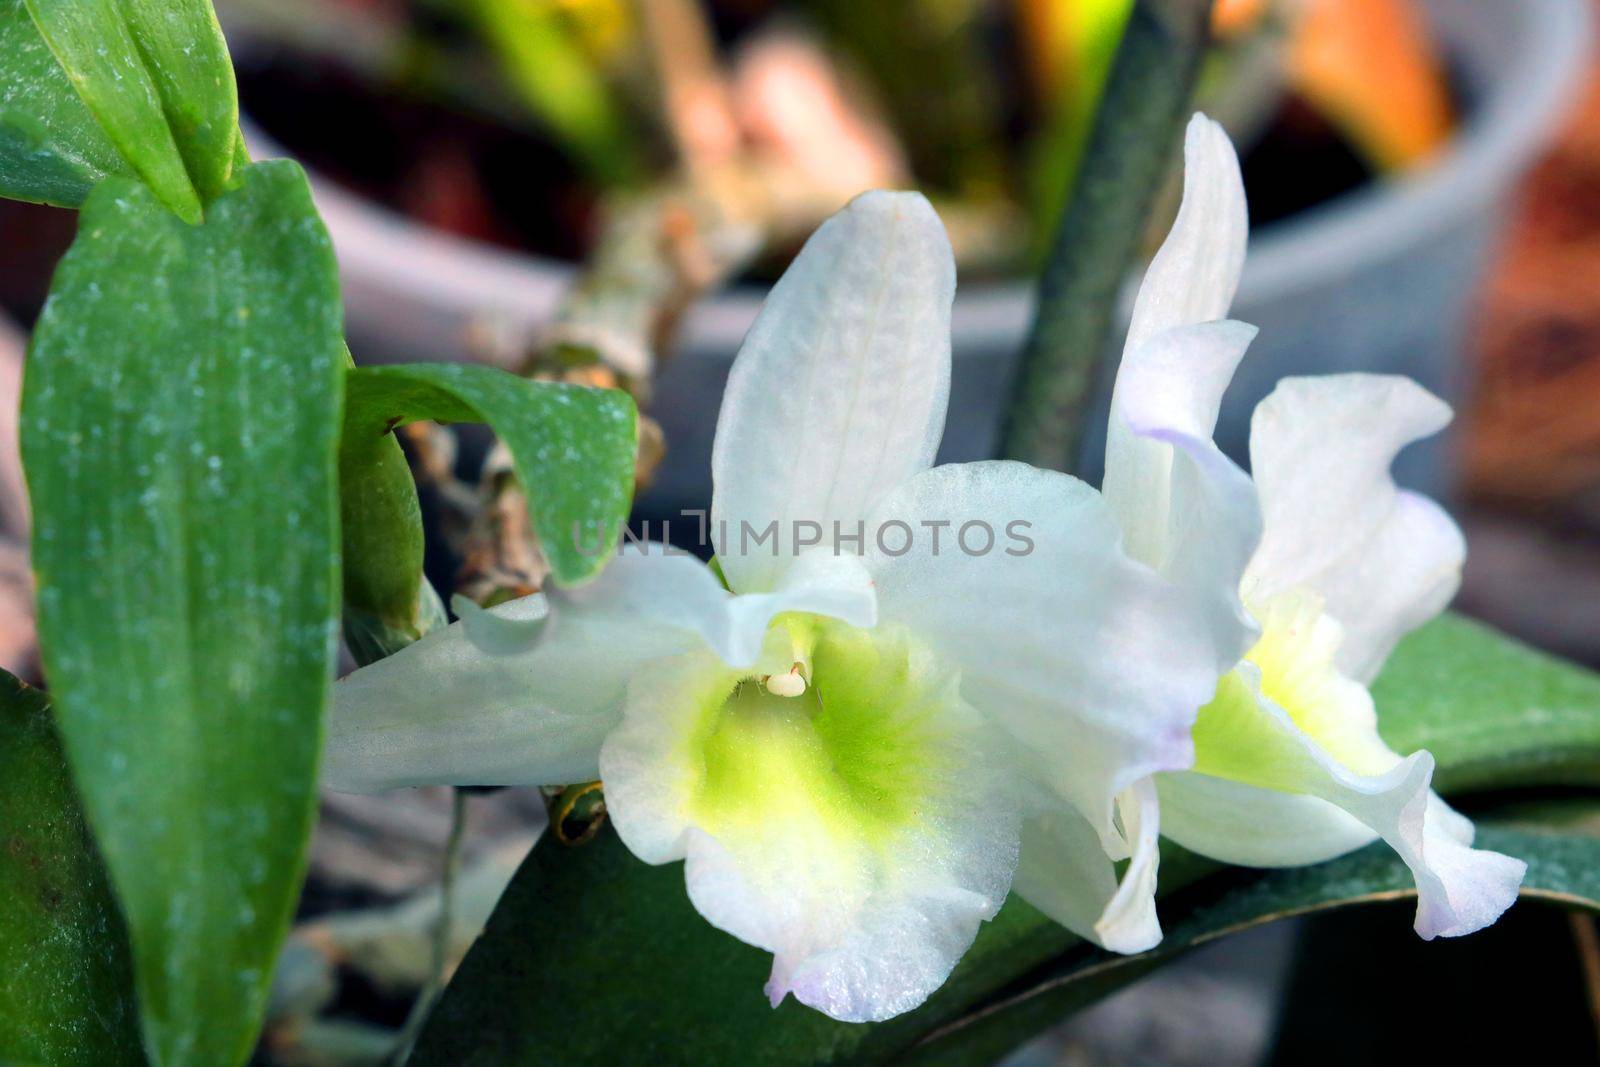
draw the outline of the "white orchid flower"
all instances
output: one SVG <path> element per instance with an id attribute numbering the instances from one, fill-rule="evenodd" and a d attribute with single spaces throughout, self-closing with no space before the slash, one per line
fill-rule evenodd
<path id="1" fill-rule="evenodd" d="M 1285 379 L 1254 411 L 1249 454 L 1262 517 L 1259 542 L 1238 497 L 1245 478 L 1210 441 L 1222 394 L 1255 330 L 1224 319 L 1239 278 L 1247 236 L 1246 206 L 1236 155 L 1221 128 L 1197 115 L 1187 134 L 1184 201 L 1177 222 L 1142 283 L 1115 389 L 1106 455 L 1105 496 L 1121 521 L 1131 554 L 1213 604 L 1215 625 L 1232 634 L 1242 612 L 1260 636 L 1198 715 L 1194 770 L 1158 776 L 1160 831 L 1187 848 L 1217 859 L 1256 867 L 1315 863 L 1383 838 L 1414 873 L 1419 897 L 1415 928 L 1423 938 L 1466 934 L 1490 924 L 1513 902 L 1526 865 L 1510 857 L 1470 848 L 1474 828 L 1429 790 L 1434 760 L 1425 750 L 1402 758 L 1382 741 L 1369 685 L 1400 636 L 1440 613 L 1456 591 L 1466 548 L 1460 530 L 1436 502 L 1395 487 L 1388 468 L 1402 446 L 1442 429 L 1452 416 L 1447 405 L 1407 378 L 1368 374 Z"/>
<path id="2" fill-rule="evenodd" d="M 1154 841 L 1118 802 L 1156 772 L 1190 766 L 1194 713 L 1241 650 L 1214 648 L 1208 614 L 1179 588 L 1120 552 L 1117 522 L 1098 493 L 1070 477 L 1002 461 L 931 468 L 947 409 L 954 262 L 933 209 L 917 194 L 867 193 L 820 228 L 771 294 L 733 366 L 715 439 L 713 520 L 721 574 L 683 553 L 625 551 L 592 583 L 478 612 L 340 684 L 328 744 L 326 780 L 336 789 L 371 791 L 414 784 L 565 784 L 603 777 L 609 814 L 624 843 L 650 864 L 683 859 L 691 901 L 712 924 L 775 955 L 767 991 L 774 1005 L 788 994 L 841 1020 L 879 1020 L 917 1006 L 938 986 L 1009 891 L 1024 807 L 1031 804 L 1072 839 L 1036 881 L 1053 893 L 1056 879 L 1084 884 L 1064 894 L 1086 924 L 1103 926 L 1111 941 L 1144 947 L 1154 920 L 1145 895 L 1120 900 L 1110 852 L 1152 858 Z M 1029 752 L 1071 753 L 1049 764 Z"/>

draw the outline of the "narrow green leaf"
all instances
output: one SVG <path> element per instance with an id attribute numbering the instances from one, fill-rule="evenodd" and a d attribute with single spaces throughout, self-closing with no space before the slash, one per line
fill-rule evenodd
<path id="1" fill-rule="evenodd" d="M 108 175 L 134 173 L 85 106 L 31 20 L 23 0 L 0 0 L 0 68 L 5 74 L 0 89 L 0 197 L 76 208 L 96 183 Z"/>
<path id="2" fill-rule="evenodd" d="M 110 890 L 104 868 L 81 814 L 45 696 L 0 670 L 0 887 L 0 1055 L 0 1063 L 93 1067 L 143 1064 L 125 927 Z"/>
<path id="3" fill-rule="evenodd" d="M 231 57 L 210 0 L 118 0 L 118 4 L 158 93 L 166 120 L 193 185 L 207 203 L 221 194 L 229 183 L 240 139 L 237 91 Z"/>
<path id="4" fill-rule="evenodd" d="M 200 227 L 181 224 L 142 185 L 113 177 L 92 192 L 32 340 L 23 399 L 22 447 L 33 505 L 42 653 L 76 780 L 130 927 L 147 1049 L 162 1065 L 241 1063 L 261 1019 L 271 967 L 296 900 L 313 812 L 321 720 L 331 678 L 338 561 L 335 477 L 343 375 L 336 265 L 302 172 L 291 162 L 246 167 L 238 189 L 217 199 Z"/>
<path id="5" fill-rule="evenodd" d="M 351 374 L 344 446 L 347 455 L 383 441 L 398 424 L 425 419 L 443 422 L 483 422 L 489 424 L 510 450 L 518 476 L 526 488 L 530 515 L 555 580 L 564 584 L 579 582 L 598 572 L 616 546 L 631 501 L 636 453 L 636 410 L 630 397 L 620 391 L 527 380 L 480 365 L 411 365 L 357 368 Z M 406 560 L 396 548 L 393 572 L 397 579 Z M 403 580 L 395 585 L 395 594 L 405 589 Z"/>
<path id="6" fill-rule="evenodd" d="M 1163 909 L 1169 936 L 1160 953 L 1131 960 L 1102 956 L 1016 897 L 984 928 L 949 980 L 921 1009 L 883 1024 L 860 1026 L 839 1023 L 789 1002 L 772 1011 L 760 992 L 770 957 L 712 928 L 688 904 L 679 864 L 651 868 L 634 859 L 610 831 L 580 850 L 541 842 L 518 872 L 481 938 L 448 987 L 412 1061 L 419 1066 L 516 1062 L 558 1049 L 567 1064 L 736 1062 L 760 1048 L 763 1063 L 801 1065 L 879 1060 L 904 1054 L 926 1036 L 965 1018 L 1041 967 L 1072 967 L 1092 957 L 1112 969 L 1086 971 L 1067 1008 L 1112 990 L 1170 957 L 1170 950 L 1201 939 L 1206 926 L 1235 921 L 1273 894 L 1332 902 L 1411 890 L 1407 869 L 1380 846 L 1328 865 L 1267 874 L 1229 870 L 1163 842 L 1162 893 L 1269 881 L 1260 898 L 1217 897 L 1212 911 L 1190 913 L 1185 894 Z M 1600 678 L 1461 619 L 1445 616 L 1400 643 L 1374 690 L 1385 735 L 1402 752 L 1426 744 L 1438 759 L 1440 782 L 1456 790 L 1554 782 L 1600 785 Z M 1528 886 L 1553 892 L 1566 885 L 1584 901 L 1600 898 L 1600 843 L 1580 842 L 1542 847 Z M 1525 837 L 1485 831 L 1484 844 L 1533 861 Z M 1019 1015 L 1029 1026 L 1068 1009 L 1051 1003 L 1037 1015 Z M 1588 872 L 1563 870 L 1562 861 L 1593 863 Z M 984 1049 L 948 1062 L 986 1062 Z M 1018 1026 L 995 1048 L 1008 1047 L 1027 1027 Z"/>
<path id="7" fill-rule="evenodd" d="M 126 160 L 170 209 L 189 222 L 199 221 L 203 202 L 220 194 L 231 174 L 237 137 L 237 98 L 230 57 L 208 0 L 24 0 L 36 26 L 81 99 Z"/>

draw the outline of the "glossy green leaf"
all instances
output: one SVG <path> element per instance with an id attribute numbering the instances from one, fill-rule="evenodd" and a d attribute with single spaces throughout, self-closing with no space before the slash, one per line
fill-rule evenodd
<path id="1" fill-rule="evenodd" d="M 105 871 L 80 810 L 46 697 L 0 670 L 0 887 L 0 1057 L 0 1063 L 85 1067 L 143 1064 L 125 928 L 108 885 Z"/>
<path id="2" fill-rule="evenodd" d="M 219 1065 L 243 1062 L 259 1025 L 271 968 L 298 895 L 313 812 L 322 717 L 332 676 L 337 583 L 336 460 L 344 372 L 336 264 L 301 170 L 290 162 L 246 167 L 239 188 L 214 202 L 203 226 L 184 225 L 142 185 L 113 177 L 91 193 L 32 340 L 24 389 L 22 447 L 32 501 L 42 655 L 75 779 L 129 923 L 146 1044 L 157 1063 Z"/>
<path id="3" fill-rule="evenodd" d="M 1446 615 L 1404 639 L 1372 688 L 1384 739 L 1401 754 L 1427 748 L 1438 760 L 1434 786 L 1444 794 L 1539 785 L 1600 785 L 1600 676 L 1536 650 L 1463 617 Z"/>
<path id="4" fill-rule="evenodd" d="M 529 512 L 554 578 L 565 585 L 582 581 L 598 571 L 615 548 L 631 502 L 636 452 L 636 408 L 624 392 L 529 380 L 489 368 L 469 365 L 413 365 L 357 368 L 351 374 L 345 432 L 347 454 L 383 441 L 398 424 L 419 420 L 488 423 L 511 452 L 518 476 L 527 490 Z M 403 559 L 397 553 L 392 573 L 402 581 L 394 592 L 404 591 Z"/>
<path id="5" fill-rule="evenodd" d="M 126 160 L 169 208 L 191 223 L 199 219 L 203 203 L 221 193 L 231 173 L 238 136 L 237 95 L 229 56 L 209 0 L 24 0 L 36 26 L 81 99 Z"/>
<path id="6" fill-rule="evenodd" d="M 742 1062 L 751 1048 L 760 1048 L 762 1064 L 781 1065 L 881 1062 L 910 1048 L 935 1025 L 964 1014 L 1007 983 L 1082 941 L 1014 896 L 980 934 L 947 983 L 919 1010 L 881 1024 L 839 1023 L 790 999 L 773 1010 L 762 992 L 772 957 L 713 928 L 694 910 L 686 895 L 681 864 L 649 866 L 634 858 L 608 826 L 588 845 L 566 849 L 546 834 L 520 868 L 480 938 L 447 988 L 410 1062 L 410 1067 L 540 1062 L 542 1050 L 560 1049 L 563 1064 L 684 1064 Z M 1174 856 L 1163 872 L 1214 870 L 1206 860 Z"/>
<path id="7" fill-rule="evenodd" d="M 444 992 L 409 1062 L 412 1067 L 488 1067 L 499 1064 L 557 1062 L 573 1065 L 741 1063 L 759 1049 L 762 1064 L 828 1063 L 830 1051 L 853 1038 L 856 1030 L 789 1001 L 774 1011 L 761 993 L 771 957 L 712 928 L 694 910 L 685 895 L 681 864 L 651 867 L 635 859 L 608 825 L 588 845 L 568 849 L 546 834 L 517 873 L 479 939 Z"/>
<path id="8" fill-rule="evenodd" d="M 1156 950 L 1134 956 L 1116 956 L 1085 945 L 1041 974 L 1031 975 L 1024 989 L 1001 997 L 970 1014 L 940 1026 L 900 1062 L 927 1067 L 950 1067 L 991 1061 L 1056 1022 L 1127 985 L 1192 948 L 1239 931 L 1281 919 L 1364 904 L 1414 899 L 1414 877 L 1393 852 L 1381 843 L 1321 865 L 1266 871 L 1228 870 L 1172 902 L 1164 910 L 1182 909 L 1182 918 L 1167 921 L 1164 939 Z M 1525 859 L 1529 865 L 1521 895 L 1522 901 L 1539 901 L 1589 912 L 1600 912 L 1600 839 L 1546 834 L 1483 825 L 1479 827 L 1478 845 Z M 1395 937 L 1411 937 L 1406 923 L 1396 923 Z"/>
<path id="9" fill-rule="evenodd" d="M 0 69 L 5 72 L 0 88 L 0 197 L 76 208 L 96 183 L 108 175 L 134 173 L 82 101 L 31 20 L 23 0 L 0 0 Z"/>
<path id="10" fill-rule="evenodd" d="M 165 118 L 193 184 L 205 202 L 215 198 L 228 186 L 242 139 L 239 129 L 239 105 L 232 61 L 211 0 L 118 0 L 118 4 L 157 90 Z"/>
<path id="11" fill-rule="evenodd" d="M 711 928 L 688 903 L 680 864 L 652 868 L 634 859 L 609 830 L 589 846 L 568 850 L 545 841 L 532 852 L 441 1001 L 412 1061 L 421 1067 L 533 1060 L 555 1048 L 567 1064 L 736 1062 L 759 1048 L 763 1063 L 792 1065 L 876 1061 L 904 1055 L 921 1041 L 973 1015 L 1040 968 L 1069 969 L 1096 959 L 1061 1003 L 1043 1000 L 976 1054 L 951 1055 L 950 1063 L 982 1062 L 1035 1027 L 1122 985 L 1170 957 L 1171 951 L 1247 921 L 1263 921 L 1272 908 L 1319 907 L 1353 899 L 1410 892 L 1410 875 L 1382 846 L 1321 866 L 1267 874 L 1228 870 L 1164 842 L 1161 872 L 1163 894 L 1195 886 L 1162 908 L 1169 938 L 1158 953 L 1129 960 L 1098 953 L 1015 897 L 980 934 L 945 986 L 917 1011 L 875 1026 L 844 1025 L 790 1002 L 771 1010 L 760 992 L 771 957 Z M 1401 642 L 1375 689 L 1384 735 L 1404 752 L 1424 742 L 1436 753 L 1440 783 L 1456 790 L 1554 782 L 1600 784 L 1600 677 L 1536 652 L 1474 623 L 1446 616 Z M 1580 904 L 1600 896 L 1600 844 L 1578 841 L 1542 846 L 1528 884 L 1539 891 L 1572 892 Z M 1485 831 L 1484 844 L 1535 861 L 1527 837 Z M 1264 887 L 1242 895 L 1203 896 L 1212 886 Z M 1189 910 L 1203 898 L 1208 910 Z"/>

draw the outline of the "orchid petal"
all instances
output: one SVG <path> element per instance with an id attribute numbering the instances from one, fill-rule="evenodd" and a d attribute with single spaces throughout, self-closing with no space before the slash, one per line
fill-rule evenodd
<path id="1" fill-rule="evenodd" d="M 1261 518 L 1255 490 L 1248 476 L 1221 452 L 1211 440 L 1223 392 L 1256 329 L 1230 320 L 1178 327 L 1157 335 L 1123 358 L 1109 424 L 1104 494 L 1122 527 L 1126 551 L 1205 602 L 1218 634 L 1229 634 L 1234 661 L 1252 644 L 1256 631 L 1238 594 L 1239 584 L 1260 538 Z"/>
<path id="2" fill-rule="evenodd" d="M 943 431 L 950 380 L 950 318 L 955 282 L 954 260 L 941 222 L 920 194 L 875 192 L 861 195 L 817 230 L 773 289 L 730 372 L 713 448 L 713 518 L 719 535 L 718 557 L 733 591 L 771 591 L 794 556 L 795 523 L 811 524 L 826 537 L 838 521 L 847 535 L 886 491 L 931 464 Z M 747 550 L 743 523 L 758 535 L 776 521 L 778 542 L 775 551 Z"/>
<path id="3" fill-rule="evenodd" d="M 348 676 L 336 686 L 329 720 L 322 779 L 332 789 L 350 792 L 376 792 L 396 787 L 433 784 L 484 785 L 564 784 L 595 779 L 601 741 L 619 719 L 626 679 L 639 663 L 663 651 L 660 645 L 572 640 L 553 641 L 530 654 L 512 657 L 486 654 L 473 645 L 459 622 Z M 531 622 L 545 618 L 545 598 L 533 595 L 492 609 L 492 616 L 514 622 Z"/>
<path id="4" fill-rule="evenodd" d="M 1096 939 L 1096 927 L 1119 888 L 1114 866 L 1103 848 L 1098 832 L 1071 808 L 1058 807 L 1026 819 L 1022 826 L 1020 856 L 1011 891 L 1047 916 L 1086 940 Z"/>
<path id="5" fill-rule="evenodd" d="M 814 686 L 797 698 L 774 697 L 707 655 L 679 658 L 631 686 L 623 725 L 606 741 L 601 759 L 609 812 L 624 842 L 649 863 L 686 859 L 685 875 L 692 902 L 712 924 L 775 955 L 767 993 L 775 1005 L 788 995 L 843 1021 L 875 1021 L 912 1009 L 936 989 L 1004 898 L 1015 866 L 1018 828 L 1004 761 L 996 758 L 981 718 L 961 701 L 952 677 L 922 652 L 883 632 L 825 633 L 813 651 Z M 766 652 L 762 667 L 775 670 L 788 657 L 786 644 Z"/>
<path id="6" fill-rule="evenodd" d="M 696 636 L 730 667 L 748 667 L 756 661 L 773 617 L 789 611 L 824 615 L 867 628 L 876 622 L 876 603 L 870 576 L 858 557 L 808 551 L 794 561 L 771 592 L 737 595 L 730 593 L 704 563 L 663 546 L 650 545 L 644 551 L 623 553 L 595 580 L 583 586 L 550 590 L 551 615 L 545 628 L 553 634 L 568 626 L 618 630 L 620 640 L 638 631 Z"/>
<path id="7" fill-rule="evenodd" d="M 1147 270 L 1133 309 L 1125 351 L 1132 352 L 1157 335 L 1176 327 L 1225 318 L 1238 286 L 1248 241 L 1248 211 L 1237 156 L 1223 128 L 1203 114 L 1195 114 L 1187 127 L 1184 154 L 1184 189 L 1181 207 L 1170 233 Z"/>
<path id="8" fill-rule="evenodd" d="M 1149 950 L 1159 944 L 1162 934 L 1155 907 L 1159 860 L 1160 806 L 1154 778 L 1145 778 L 1135 783 L 1118 798 L 1118 808 L 1130 854 L 1129 864 L 1115 893 L 1095 927 L 1096 941 L 1111 952 L 1134 953 Z"/>
<path id="9" fill-rule="evenodd" d="M 1159 853 L 1159 805 L 1152 779 L 1143 779 L 1119 797 L 1118 805 L 1125 829 L 1130 863 L 1119 885 L 1113 866 L 1092 826 L 1073 811 L 1060 807 L 1024 821 L 1020 858 L 1012 890 L 1037 909 L 1075 933 L 1111 951 L 1130 954 L 1153 949 L 1163 937 L 1154 905 Z"/>
<path id="10" fill-rule="evenodd" d="M 536 647 L 545 630 L 547 612 L 543 611 L 522 618 L 504 612 L 485 608 L 466 596 L 458 594 L 451 597 L 451 609 L 458 618 L 469 641 L 481 651 L 487 654 L 506 656 L 526 653 Z M 545 597 L 538 595 L 539 602 L 545 602 Z"/>
<path id="11" fill-rule="evenodd" d="M 809 554 L 786 574 L 783 586 L 771 593 L 736 597 L 698 560 L 654 544 L 619 556 L 589 585 L 528 597 L 488 610 L 462 604 L 464 620 L 349 676 L 338 685 L 329 727 L 325 779 L 332 788 L 363 793 L 417 784 L 562 784 L 593 779 L 601 741 L 619 719 L 623 694 L 630 675 L 647 662 L 708 647 L 731 666 L 749 666 L 758 657 L 772 618 L 786 612 L 808 612 L 871 626 L 876 614 L 870 576 L 858 558 Z"/>
<path id="12" fill-rule="evenodd" d="M 1054 788 L 1084 815 L 1108 844 L 1114 841 L 1113 799 L 1138 780 L 1161 770 L 1185 769 L 1193 759 L 1189 728 L 1218 678 L 1238 657 L 1232 636 L 1213 633 L 1207 613 L 1188 594 L 1120 553 L 1117 525 L 1100 495 L 1076 479 L 1011 461 L 941 466 L 918 475 L 888 497 L 867 526 L 880 534 L 869 541 L 867 563 L 877 583 L 881 618 L 902 623 L 962 671 L 963 694 L 1031 752 L 1049 754 L 1044 766 Z M 962 548 L 963 528 L 972 522 L 999 525 L 991 551 L 976 555 Z M 893 522 L 920 530 L 910 550 L 893 557 L 901 542 Z M 937 551 L 929 531 L 939 521 L 948 524 Z"/>
<path id="13" fill-rule="evenodd" d="M 1438 820 L 1439 829 L 1461 844 L 1470 846 L 1475 838 L 1475 827 L 1471 820 L 1448 805 L 1436 792 L 1429 796 L 1428 818 Z"/>
<path id="14" fill-rule="evenodd" d="M 1162 830 L 1166 836 L 1191 851 L 1228 863 L 1252 867 L 1285 867 L 1320 863 L 1364 846 L 1379 838 L 1377 833 L 1332 803 L 1314 796 L 1265 789 L 1193 772 L 1158 775 L 1157 784 L 1163 811 Z"/>
<path id="15" fill-rule="evenodd" d="M 1158 775 L 1158 789 L 1164 811 L 1162 833 L 1189 850 L 1228 863 L 1251 867 L 1287 867 L 1320 863 L 1362 847 L 1379 838 L 1376 832 L 1334 804 L 1314 796 L 1264 789 L 1193 772 Z M 1435 793 L 1428 793 L 1424 825 L 1427 835 L 1441 834 L 1460 845 L 1471 846 L 1475 834 L 1472 822 L 1452 809 Z"/>
<path id="16" fill-rule="evenodd" d="M 1372 680 L 1398 638 L 1438 613 L 1457 591 L 1466 543 L 1454 521 L 1431 500 L 1396 488 L 1388 468 L 1404 445 L 1441 430 L 1451 419 L 1450 407 L 1408 378 L 1347 373 L 1328 377 L 1286 379 L 1255 409 L 1250 450 L 1264 517 L 1263 540 L 1246 578 L 1246 596 L 1264 599 L 1296 586 L 1312 589 L 1326 597 L 1328 612 L 1343 623 L 1346 638 L 1337 663 L 1345 673 L 1361 682 Z"/>
<path id="17" fill-rule="evenodd" d="M 1231 650 L 1233 659 L 1218 666 L 1221 674 L 1248 648 L 1256 634 L 1238 594 L 1239 580 L 1260 536 L 1261 519 L 1252 483 L 1211 441 L 1224 392 L 1256 330 L 1248 325 L 1224 320 L 1238 285 L 1248 238 L 1248 215 L 1237 157 L 1223 129 L 1204 115 L 1196 114 L 1186 132 L 1183 203 L 1171 231 L 1151 263 L 1138 295 L 1114 389 L 1108 427 L 1104 493 L 1121 526 L 1127 554 L 1169 578 L 1206 606 L 1218 645 Z"/>
<path id="18" fill-rule="evenodd" d="M 1295 722 L 1288 712 L 1261 691 L 1262 672 L 1248 661 L 1223 680 L 1216 699 L 1203 710 L 1195 730 L 1197 753 L 1195 772 L 1263 789 L 1315 797 L 1339 808 L 1383 838 L 1412 870 L 1419 894 L 1415 928 L 1423 938 L 1465 935 L 1490 924 L 1514 901 L 1526 864 L 1494 852 L 1471 849 L 1461 842 L 1459 824 L 1441 811 L 1429 789 L 1434 763 L 1427 751 L 1403 759 L 1384 749 L 1386 767 L 1376 761 L 1382 745 L 1372 725 L 1370 741 L 1354 754 L 1367 764 L 1363 773 L 1348 767 Z M 1265 817 L 1260 807 L 1208 818 L 1213 827 L 1232 821 L 1246 838 L 1257 834 L 1245 824 L 1252 817 L 1258 827 Z M 1169 818 L 1166 832 L 1183 844 L 1182 827 Z M 1353 699 L 1366 690 L 1350 682 L 1340 699 Z M 1302 862 L 1305 852 L 1296 848 L 1279 862 Z M 1184 800 L 1191 807 L 1198 801 L 1193 793 Z M 1260 840 L 1242 846 L 1260 851 Z"/>

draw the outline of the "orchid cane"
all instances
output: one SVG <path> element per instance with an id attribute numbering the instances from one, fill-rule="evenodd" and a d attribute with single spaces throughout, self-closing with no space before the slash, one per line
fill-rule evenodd
<path id="1" fill-rule="evenodd" d="M 1197 709 L 1245 648 L 1247 629 L 1219 638 L 1202 603 L 1121 552 L 1115 516 L 1095 491 L 1068 476 L 1005 461 L 930 467 L 942 433 L 949 386 L 954 261 L 942 225 L 917 194 L 866 193 L 819 229 L 774 289 L 733 366 L 715 440 L 713 518 L 721 572 L 660 547 L 622 552 L 592 584 L 525 598 L 484 613 L 462 604 L 465 620 L 343 681 L 331 722 L 326 775 L 332 787 L 363 792 L 424 783 L 557 785 L 603 777 L 609 812 L 622 839 L 645 862 L 685 861 L 689 896 L 709 922 L 775 955 L 767 992 L 775 1005 L 787 994 L 842 1020 L 880 1020 L 917 1006 L 938 986 L 1009 891 L 1024 813 L 1046 818 L 1072 841 L 1054 858 L 1084 921 L 1124 948 L 1146 948 L 1157 933 L 1147 885 L 1134 878 L 1120 897 L 1112 860 L 1137 852 L 1137 870 L 1153 869 L 1154 840 L 1124 808 L 1137 782 L 1192 764 L 1191 726 Z"/>
<path id="2" fill-rule="evenodd" d="M 1450 408 L 1408 378 L 1367 374 L 1285 379 L 1255 410 L 1249 451 L 1262 518 L 1259 532 L 1239 500 L 1252 484 L 1210 441 L 1222 395 L 1255 330 L 1224 319 L 1240 276 L 1247 234 L 1246 204 L 1236 155 L 1221 128 L 1197 115 L 1187 133 L 1184 201 L 1178 219 L 1142 284 L 1114 392 L 1103 488 L 1133 555 L 1212 604 L 1215 624 L 1230 633 L 1242 616 L 1259 628 L 1259 638 L 1198 714 L 1194 770 L 1157 776 L 1160 830 L 1185 847 L 1217 859 L 1256 867 L 1319 863 L 1382 837 L 1414 873 L 1419 896 L 1415 928 L 1423 938 L 1466 934 L 1490 924 L 1513 902 L 1526 866 L 1519 860 L 1471 847 L 1473 826 L 1430 791 L 1433 759 L 1425 750 L 1403 758 L 1383 742 L 1368 685 L 1401 635 L 1438 615 L 1457 589 L 1465 548 L 1459 528 L 1435 502 L 1395 486 L 1388 469 L 1403 446 L 1439 430 L 1450 420 Z"/>

